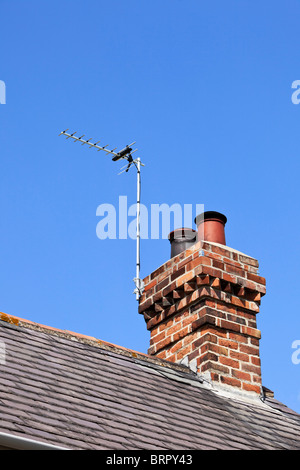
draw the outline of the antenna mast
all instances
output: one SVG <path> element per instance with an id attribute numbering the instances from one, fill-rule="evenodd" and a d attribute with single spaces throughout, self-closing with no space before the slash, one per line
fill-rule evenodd
<path id="1" fill-rule="evenodd" d="M 140 209 L 141 187 L 141 166 L 144 166 L 140 159 L 141 158 L 133 159 L 132 154 L 138 150 L 130 148 L 137 142 L 134 142 L 128 145 L 123 149 L 117 152 L 115 148 L 111 150 L 107 148 L 108 144 L 102 147 L 98 145 L 100 141 L 92 144 L 91 139 L 85 140 L 83 139 L 84 135 L 80 137 L 75 136 L 76 132 L 70 134 L 66 132 L 70 129 L 67 129 L 58 134 L 66 136 L 66 139 L 72 138 L 74 142 L 79 142 L 83 145 L 87 144 L 90 148 L 94 148 L 98 151 L 103 151 L 107 154 L 113 155 L 112 161 L 117 161 L 121 159 L 127 160 L 127 164 L 121 168 L 120 174 L 124 172 L 128 172 L 133 163 L 137 170 L 137 216 L 136 239 L 136 277 L 133 279 L 136 287 L 134 293 L 136 296 L 136 300 L 138 300 L 144 289 L 144 284 L 140 277 Z"/>

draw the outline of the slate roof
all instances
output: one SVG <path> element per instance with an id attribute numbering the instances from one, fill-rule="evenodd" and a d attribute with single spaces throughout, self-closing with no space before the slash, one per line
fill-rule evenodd
<path id="1" fill-rule="evenodd" d="M 227 397 L 209 389 L 189 368 L 153 358 L 88 337 L 49 328 L 0 313 L 0 340 L 5 346 L 5 359 L 0 365 L 0 433 L 6 433 L 76 450 L 160 450 L 271 449 L 300 449 L 300 416 L 269 396 L 255 401 L 242 400 L 237 397 Z"/>

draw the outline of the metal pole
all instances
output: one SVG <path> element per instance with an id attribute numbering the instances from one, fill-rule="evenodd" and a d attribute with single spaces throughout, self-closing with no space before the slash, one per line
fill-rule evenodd
<path id="1" fill-rule="evenodd" d="M 140 286 L 141 288 L 140 281 L 140 199 L 141 187 L 140 166 L 140 158 L 137 158 L 136 162 L 137 174 L 137 231 L 136 252 L 136 300 L 139 300 L 140 292 Z"/>

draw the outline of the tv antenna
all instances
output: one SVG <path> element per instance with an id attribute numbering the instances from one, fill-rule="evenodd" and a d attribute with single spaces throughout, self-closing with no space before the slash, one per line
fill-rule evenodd
<path id="1" fill-rule="evenodd" d="M 83 139 L 84 135 L 79 137 L 75 136 L 76 132 L 70 134 L 66 132 L 70 129 L 67 129 L 58 134 L 66 136 L 66 139 L 72 138 L 74 142 L 79 142 L 83 145 L 87 145 L 91 148 L 95 148 L 98 151 L 104 151 L 108 155 L 112 155 L 112 161 L 118 161 L 122 159 L 127 161 L 126 165 L 124 165 L 119 173 L 128 172 L 132 165 L 136 166 L 137 174 L 137 216 L 136 239 L 136 277 L 133 279 L 136 286 L 134 292 L 136 296 L 136 300 L 138 300 L 144 289 L 144 284 L 140 277 L 140 207 L 141 185 L 141 166 L 145 166 L 140 160 L 140 158 L 133 159 L 131 155 L 139 149 L 132 150 L 132 146 L 137 142 L 132 142 L 120 151 L 116 151 L 117 147 L 111 150 L 107 148 L 108 145 L 103 146 L 98 145 L 100 141 L 93 143 L 91 138 L 87 140 Z"/>

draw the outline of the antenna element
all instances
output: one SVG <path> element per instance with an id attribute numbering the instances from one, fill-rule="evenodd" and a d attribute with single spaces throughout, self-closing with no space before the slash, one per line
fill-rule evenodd
<path id="1" fill-rule="evenodd" d="M 121 159 L 126 159 L 127 163 L 121 170 L 119 174 L 125 172 L 127 173 L 133 164 L 136 168 L 137 172 L 137 222 L 136 255 L 136 277 L 133 279 L 136 287 L 134 293 L 136 296 L 136 300 L 138 300 L 144 289 L 144 284 L 140 276 L 140 205 L 141 183 L 141 166 L 145 166 L 140 160 L 140 158 L 134 159 L 132 158 L 132 154 L 138 149 L 132 150 L 132 146 L 137 142 L 133 142 L 120 151 L 116 152 L 116 148 L 111 150 L 107 149 L 108 145 L 102 146 L 104 147 L 98 145 L 100 141 L 93 143 L 91 142 L 92 138 L 85 140 L 83 139 L 84 135 L 80 137 L 75 136 L 76 132 L 70 134 L 66 132 L 70 129 L 67 129 L 58 134 L 66 136 L 66 139 L 72 138 L 75 142 L 79 142 L 83 145 L 87 144 L 90 148 L 94 148 L 98 151 L 102 150 L 108 155 L 113 155 L 112 161 L 117 161 Z"/>

